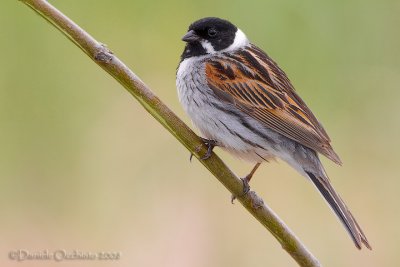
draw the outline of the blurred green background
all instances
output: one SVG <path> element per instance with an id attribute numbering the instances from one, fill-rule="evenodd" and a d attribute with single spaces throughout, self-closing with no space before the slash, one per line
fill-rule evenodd
<path id="1" fill-rule="evenodd" d="M 55 29 L 21 3 L 15 1 L 3 1 L 0 5 L 0 181 L 0 266 L 52 266 L 58 264 L 52 261 L 32 261 L 21 263 L 9 260 L 7 255 L 10 250 L 24 249 L 34 252 L 62 249 L 84 251 L 120 251 L 122 255 L 120 261 L 69 261 L 67 266 L 297 266 L 269 233 L 238 204 L 230 205 L 230 193 L 196 160 L 189 164 L 189 153 L 161 126 L 116 82 Z M 325 266 L 398 266 L 400 262 L 399 250 L 400 234 L 399 180 L 400 118 L 399 110 L 400 62 L 400 1 L 389 1 L 209 1 L 72 1 L 50 1 L 100 41 L 106 44 L 144 80 L 164 102 L 186 121 L 190 123 L 176 99 L 175 72 L 184 44 L 180 39 L 192 21 L 205 16 L 218 16 L 231 20 L 245 32 L 250 40 L 267 51 L 288 74 L 298 91 L 327 129 L 344 164 L 341 168 L 323 158 L 333 184 L 343 197 L 364 229 L 374 250 L 357 250 L 343 228 L 311 184 L 284 163 L 265 164 L 257 173 L 252 186 L 285 221 Z M 236 173 L 243 175 L 250 171 L 251 165 L 235 159 L 217 149 L 217 153 L 223 157 Z"/>

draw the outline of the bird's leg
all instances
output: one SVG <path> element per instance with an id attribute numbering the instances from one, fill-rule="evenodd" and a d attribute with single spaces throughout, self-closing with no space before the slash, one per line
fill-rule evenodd
<path id="1" fill-rule="evenodd" d="M 241 180 L 245 180 L 244 181 L 247 185 L 247 187 L 249 183 L 254 174 L 258 168 L 261 164 L 262 163 L 257 163 L 253 168 L 251 172 L 245 177 Z"/>
<path id="2" fill-rule="evenodd" d="M 199 159 L 203 160 L 207 160 L 211 155 L 214 147 L 218 145 L 216 140 L 208 139 L 200 137 L 200 138 L 204 143 L 207 147 L 207 151 L 205 155 Z M 193 153 L 192 152 L 189 159 L 191 162 L 193 155 Z M 201 149 L 199 146 L 199 150 Z M 196 152 L 198 152 L 197 150 Z"/>
<path id="3" fill-rule="evenodd" d="M 240 196 L 243 196 L 247 194 L 250 190 L 250 188 L 249 183 L 254 174 L 260 165 L 262 163 L 257 163 L 253 168 L 251 172 L 246 176 L 243 178 L 239 178 L 242 180 L 243 184 L 243 194 Z M 233 203 L 236 198 L 236 196 L 232 195 L 231 200 L 232 205 Z"/>

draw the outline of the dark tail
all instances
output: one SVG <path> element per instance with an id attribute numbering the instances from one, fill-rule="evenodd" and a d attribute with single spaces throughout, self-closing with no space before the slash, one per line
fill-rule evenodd
<path id="1" fill-rule="evenodd" d="M 351 213 L 347 208 L 345 204 L 338 194 L 337 194 L 327 178 L 323 177 L 317 177 L 313 174 L 309 172 L 306 172 L 314 184 L 318 189 L 330 206 L 341 221 L 352 238 L 357 248 L 361 249 L 363 243 L 368 249 L 372 249 L 368 241 L 361 228 Z"/>

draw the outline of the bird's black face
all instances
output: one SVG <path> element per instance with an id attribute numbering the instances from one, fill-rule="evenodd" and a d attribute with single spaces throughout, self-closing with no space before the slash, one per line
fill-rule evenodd
<path id="1" fill-rule="evenodd" d="M 234 43 L 236 34 L 238 28 L 234 25 L 228 21 L 221 19 L 212 17 L 208 17 L 199 20 L 191 24 L 187 33 L 183 36 L 182 40 L 187 42 L 184 53 L 182 55 L 182 59 L 194 56 L 209 54 L 226 49 Z"/>

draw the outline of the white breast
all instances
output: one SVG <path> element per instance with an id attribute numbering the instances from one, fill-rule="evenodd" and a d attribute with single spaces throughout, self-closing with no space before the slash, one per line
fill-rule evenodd
<path id="1" fill-rule="evenodd" d="M 202 99 L 201 95 L 207 92 L 200 92 L 200 90 L 205 91 L 207 90 L 207 85 L 205 79 L 205 70 L 203 60 L 204 56 L 200 57 L 193 57 L 184 59 L 180 64 L 177 71 L 176 86 L 177 84 L 178 94 L 179 100 L 187 113 L 194 111 L 191 108 L 192 104 L 194 104 L 194 99 L 200 98 L 199 101 Z"/>
<path id="2" fill-rule="evenodd" d="M 223 110 L 237 110 L 231 104 L 221 101 L 207 85 L 204 60 L 207 56 L 184 59 L 178 68 L 176 81 L 179 99 L 184 109 L 191 119 L 193 123 L 200 131 L 203 137 L 217 141 L 219 145 L 233 154 L 241 158 L 254 162 L 259 162 L 272 157 L 271 152 L 273 149 L 270 144 L 266 143 L 264 139 L 247 127 L 252 124 L 257 129 L 263 128 L 260 124 L 244 115 L 239 117 L 232 112 L 224 112 L 218 107 L 222 107 Z M 265 134 L 269 134 L 268 130 Z"/>
<path id="3" fill-rule="evenodd" d="M 188 114 L 194 124 L 202 133 L 207 138 L 212 138 L 206 122 L 208 116 L 207 112 L 209 111 L 208 106 L 212 93 L 211 89 L 208 88 L 206 80 L 204 62 L 205 55 L 201 57 L 193 57 L 183 60 L 178 67 L 176 83 L 178 91 L 179 100 L 187 114 Z"/>

